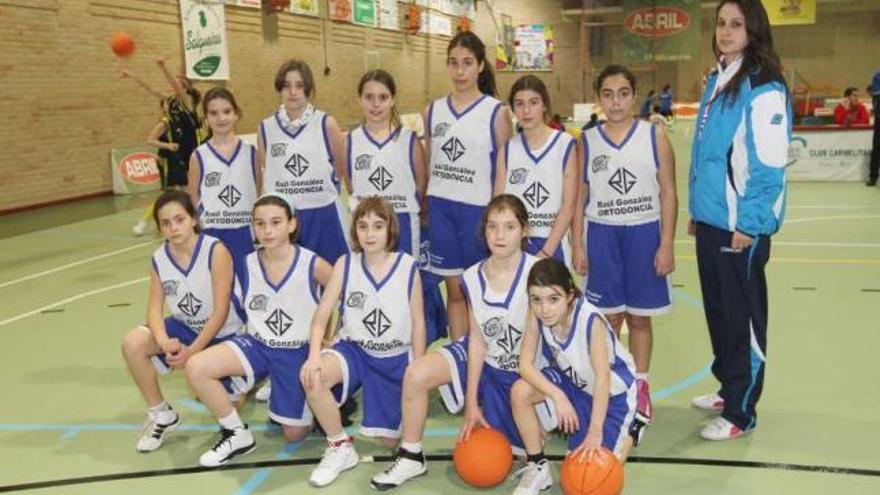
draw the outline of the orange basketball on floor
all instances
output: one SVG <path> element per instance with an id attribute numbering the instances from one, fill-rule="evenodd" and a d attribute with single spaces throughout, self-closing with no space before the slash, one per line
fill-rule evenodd
<path id="1" fill-rule="evenodd" d="M 567 457 L 563 463 L 560 472 L 560 481 L 563 491 L 566 495 L 619 495 L 622 491 L 624 479 L 623 467 L 615 455 L 603 447 L 599 453 L 584 462 L 579 462 L 573 457 Z"/>
<path id="2" fill-rule="evenodd" d="M 463 481 L 472 486 L 480 488 L 492 487 L 501 483 L 507 478 L 513 463 L 511 446 L 505 436 L 497 430 L 485 428 L 480 428 L 472 431 L 467 441 L 457 443 L 453 455 L 453 462 L 456 471 Z"/>
<path id="3" fill-rule="evenodd" d="M 134 50 L 134 40 L 130 35 L 124 32 L 118 32 L 113 34 L 110 41 L 111 48 L 116 55 L 125 57 L 131 55 Z"/>

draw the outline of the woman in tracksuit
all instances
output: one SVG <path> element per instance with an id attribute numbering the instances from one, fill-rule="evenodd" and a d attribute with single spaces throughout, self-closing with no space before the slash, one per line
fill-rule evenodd
<path id="1" fill-rule="evenodd" d="M 767 326 L 767 289 L 764 268 L 770 254 L 770 236 L 778 231 L 782 224 L 785 202 L 785 168 L 791 132 L 791 103 L 778 56 L 774 50 L 767 14 L 759 0 L 723 0 L 717 9 L 713 49 L 719 61 L 718 68 L 709 75 L 700 107 L 692 152 L 689 186 L 689 233 L 696 236 L 696 251 L 704 305 L 714 356 L 712 372 L 722 385 L 718 392 L 694 398 L 693 405 L 699 408 L 720 411 L 720 415 L 700 431 L 700 437 L 710 440 L 732 440 L 756 427 L 756 405 L 761 393 L 764 375 Z"/>

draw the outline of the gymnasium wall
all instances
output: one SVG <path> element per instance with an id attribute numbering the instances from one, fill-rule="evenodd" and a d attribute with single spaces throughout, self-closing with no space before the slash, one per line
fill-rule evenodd
<path id="1" fill-rule="evenodd" d="M 142 142 L 159 117 L 158 102 L 129 80 L 119 79 L 116 67 L 129 69 L 162 91 L 170 91 L 155 63 L 155 56 L 165 53 L 174 72 L 180 71 L 182 53 L 179 9 L 177 0 L 0 0 L 0 99 L 3 103 L 3 157 L 0 163 L 0 184 L 9 185 L 0 199 L 0 211 L 109 191 L 112 187 L 108 164 L 110 147 Z M 255 133 L 259 121 L 279 104 L 272 82 L 276 68 L 289 57 L 305 58 L 315 73 L 317 90 L 316 105 L 334 114 L 343 125 L 355 124 L 359 117 L 355 86 L 368 64 L 389 70 L 398 80 L 398 104 L 402 113 L 422 111 L 429 100 L 443 95 L 449 90 L 445 67 L 447 38 L 380 30 L 285 13 L 264 17 L 258 10 L 227 6 L 226 13 L 231 79 L 227 85 L 234 91 L 245 114 L 237 129 L 241 133 Z M 568 75 L 577 71 L 577 24 L 563 20 L 556 0 L 495 0 L 495 4 L 518 22 L 546 21 L 558 26 L 557 60 L 563 70 L 543 75 L 564 114 L 579 94 L 579 80 Z M 128 59 L 116 59 L 107 47 L 110 34 L 119 29 L 130 33 L 137 43 L 134 55 Z M 484 40 L 494 40 L 494 26 L 484 2 L 480 2 L 474 29 Z M 504 97 L 515 76 L 501 75 L 498 88 Z M 329 75 L 324 76 L 324 44 Z M 196 84 L 204 92 L 211 83 Z M 326 2 L 321 2 L 322 16 L 326 16 Z M 494 45 L 490 44 L 489 54 L 494 57 Z"/>

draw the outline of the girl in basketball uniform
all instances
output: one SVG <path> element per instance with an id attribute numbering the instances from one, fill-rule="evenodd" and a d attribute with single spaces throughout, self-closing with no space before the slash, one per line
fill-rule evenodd
<path id="1" fill-rule="evenodd" d="M 418 262 L 406 253 L 394 251 L 398 238 L 397 216 L 389 203 L 380 197 L 369 197 L 361 200 L 354 212 L 351 236 L 354 241 L 353 252 L 340 258 L 336 263 L 325 293 L 311 323 L 311 340 L 308 358 L 300 373 L 308 398 L 308 404 L 327 436 L 328 446 L 319 465 L 311 472 L 310 483 L 318 487 L 328 485 L 342 472 L 355 467 L 359 459 L 352 441 L 343 428 L 338 406 L 362 388 L 363 414 L 360 431 L 363 436 L 378 437 L 385 447 L 395 447 L 400 437 L 401 409 L 401 388 L 407 364 L 425 353 L 425 330 Z M 340 304 L 341 328 L 334 344 L 322 351 L 326 325 L 338 300 Z"/>
<path id="2" fill-rule="evenodd" d="M 518 197 L 526 206 L 529 216 L 529 239 L 526 251 L 539 257 L 553 257 L 561 261 L 570 260 L 570 252 L 566 238 L 574 211 L 577 191 L 577 171 L 575 147 L 576 140 L 563 130 L 552 129 L 547 123 L 551 112 L 549 94 L 543 82 L 533 74 L 518 78 L 510 90 L 509 103 L 524 131 L 513 137 L 498 152 L 495 193 L 505 192 Z"/>
<path id="3" fill-rule="evenodd" d="M 353 187 L 348 206 L 353 211 L 361 199 L 372 196 L 381 196 L 392 205 L 397 216 L 400 232 L 398 250 L 419 259 L 420 232 L 419 223 L 420 201 L 424 198 L 427 183 L 424 150 L 415 133 L 402 127 L 395 104 L 396 84 L 391 75 L 382 68 L 365 73 L 358 84 L 358 93 L 363 114 L 362 124 L 351 131 L 347 136 L 342 154 L 347 181 Z"/>
<path id="4" fill-rule="evenodd" d="M 341 201 L 339 194 L 340 179 L 343 175 L 343 163 L 338 158 L 342 145 L 343 137 L 336 120 L 311 104 L 309 100 L 315 94 L 315 84 L 310 67 L 303 61 L 292 59 L 281 65 L 276 75 L 274 84 L 283 102 L 276 112 L 261 122 L 258 137 L 258 162 L 263 173 L 262 192 L 279 194 L 287 200 L 295 211 L 299 224 L 299 244 L 332 264 L 349 250 Z"/>
<path id="5" fill-rule="evenodd" d="M 167 434 L 179 425 L 179 416 L 164 399 L 158 384 L 157 373 L 165 374 L 185 366 L 190 357 L 209 346 L 230 338 L 241 329 L 242 322 L 236 311 L 230 311 L 230 298 L 233 282 L 233 265 L 229 252 L 219 240 L 200 232 L 196 210 L 188 195 L 181 191 L 165 191 L 154 204 L 154 222 L 166 240 L 153 254 L 146 325 L 140 325 L 126 334 L 121 348 L 129 370 L 148 406 L 148 417 L 136 445 L 138 452 L 150 452 L 159 448 Z M 171 315 L 163 318 L 163 309 Z"/>
<path id="6" fill-rule="evenodd" d="M 636 81 L 631 71 L 624 66 L 610 65 L 601 72 L 595 86 L 608 122 L 585 132 L 582 137 L 583 157 L 583 174 L 573 228 L 573 238 L 582 240 L 586 228 L 586 244 L 576 241 L 574 252 L 575 268 L 582 274 L 587 275 L 585 293 L 588 300 L 603 312 L 618 335 L 625 319 L 629 330 L 629 349 L 636 361 L 638 398 L 637 416 L 634 424 L 637 444 L 652 415 L 648 378 L 653 341 L 651 317 L 672 311 L 670 274 L 674 269 L 673 243 L 678 204 L 675 183 L 675 159 L 665 129 L 633 117 L 633 107 L 636 101 Z"/>
<path id="7" fill-rule="evenodd" d="M 236 336 L 222 345 L 210 348 L 191 359 L 186 367 L 187 379 L 202 403 L 208 407 L 221 425 L 220 438 L 214 447 L 201 456 L 200 464 L 209 468 L 223 465 L 237 455 L 249 452 L 255 448 L 253 436 L 239 416 L 220 380 L 230 376 L 235 395 L 247 392 L 258 382 L 268 376 L 272 377 L 275 392 L 270 395 L 268 409 L 270 418 L 281 424 L 285 439 L 292 442 L 302 440 L 310 433 L 313 421 L 299 377 L 299 371 L 309 353 L 309 331 L 312 317 L 318 305 L 320 288 L 326 285 L 332 269 L 330 265 L 310 251 L 295 244 L 297 221 L 285 199 L 274 195 L 265 195 L 256 202 L 253 213 L 254 228 L 260 249 L 246 257 L 246 270 L 237 287 L 242 307 L 247 316 L 247 333 Z"/>
<path id="8" fill-rule="evenodd" d="M 478 219 L 482 217 L 493 191 L 492 179 L 497 148 L 507 141 L 512 134 L 509 112 L 502 102 L 494 98 L 496 91 L 494 76 L 485 55 L 485 46 L 477 36 L 470 32 L 460 32 L 449 42 L 447 53 L 447 68 L 453 88 L 451 94 L 430 103 L 422 119 L 426 124 L 426 146 L 430 173 L 428 187 L 429 235 L 432 271 L 445 277 L 450 334 L 455 339 L 465 335 L 468 324 L 467 307 L 458 277 L 464 269 L 486 257 L 485 247 L 480 240 Z"/>
<path id="9" fill-rule="evenodd" d="M 568 446 L 571 455 L 583 458 L 604 446 L 624 461 L 633 443 L 628 431 L 635 412 L 636 392 L 633 359 L 621 344 L 602 313 L 580 294 L 568 269 L 556 260 L 547 259 L 536 262 L 528 276 L 529 321 L 520 356 L 520 379 L 512 386 L 511 401 L 516 425 L 525 445 L 528 463 L 521 471 L 519 485 L 514 493 L 518 495 L 534 494 L 551 487 L 552 481 L 551 470 L 543 451 L 542 426 L 534 406 L 543 402 L 550 410 L 550 425 L 569 435 Z M 550 365 L 541 370 L 534 366 L 535 358 L 542 353 Z"/>
<path id="10" fill-rule="evenodd" d="M 201 223 L 206 233 L 220 239 L 231 252 L 237 274 L 243 275 L 245 257 L 253 251 L 253 239 L 251 227 L 251 218 L 259 181 L 259 171 L 256 165 L 256 152 L 254 147 L 235 135 L 235 125 L 241 116 L 241 112 L 232 93 L 226 88 L 214 87 L 205 94 L 203 108 L 211 135 L 209 141 L 197 147 L 190 160 L 189 179 L 189 191 L 194 203 L 198 205 Z"/>
<path id="11" fill-rule="evenodd" d="M 487 206 L 480 226 L 491 256 L 465 270 L 461 280 L 471 306 L 469 335 L 443 347 L 410 364 L 407 370 L 403 390 L 403 436 L 395 461 L 383 472 L 372 478 L 371 485 L 376 489 L 387 490 L 425 473 L 427 469 L 421 441 L 428 412 L 428 392 L 438 386 L 445 405 L 453 413 L 465 410 L 465 422 L 461 429 L 461 438 L 467 438 L 475 425 L 490 426 L 504 433 L 519 454 L 523 447 L 511 417 L 510 388 L 519 377 L 517 372 L 521 340 L 525 330 L 528 299 L 525 289 L 526 276 L 537 259 L 523 251 L 528 235 L 528 218 L 525 206 L 515 196 L 504 194 L 494 198 Z"/>

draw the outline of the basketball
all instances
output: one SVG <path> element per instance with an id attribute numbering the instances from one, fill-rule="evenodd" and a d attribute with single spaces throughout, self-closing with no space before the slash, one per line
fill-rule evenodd
<path id="1" fill-rule="evenodd" d="M 113 34 L 110 41 L 111 48 L 116 55 L 126 57 L 132 54 L 134 50 L 134 40 L 130 35 L 124 32 L 118 32 Z"/>
<path id="2" fill-rule="evenodd" d="M 622 465 L 614 454 L 603 447 L 599 453 L 584 462 L 580 462 L 573 457 L 567 457 L 563 463 L 560 472 L 560 482 L 563 492 L 567 495 L 616 495 L 622 492 L 624 478 Z"/>
<path id="3" fill-rule="evenodd" d="M 463 481 L 474 487 L 481 488 L 491 487 L 502 483 L 508 475 L 512 466 L 512 450 L 510 444 L 504 435 L 497 430 L 485 428 L 474 429 L 467 440 L 456 445 L 453 455 L 453 462 L 456 471 Z"/>

